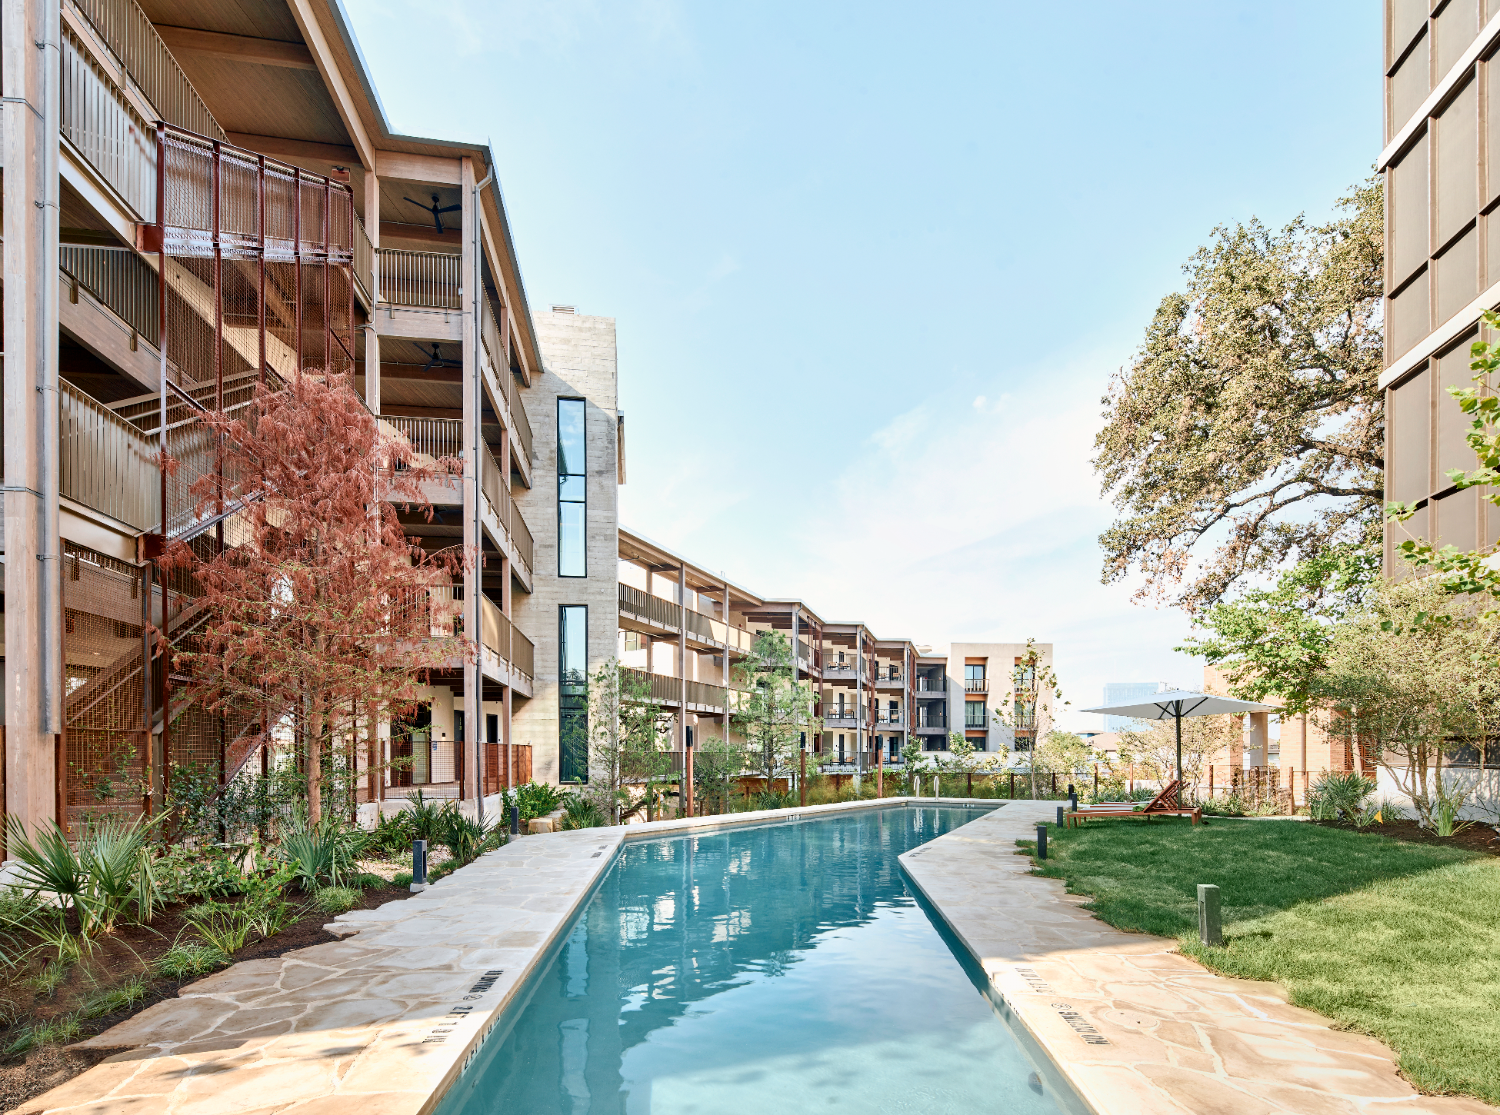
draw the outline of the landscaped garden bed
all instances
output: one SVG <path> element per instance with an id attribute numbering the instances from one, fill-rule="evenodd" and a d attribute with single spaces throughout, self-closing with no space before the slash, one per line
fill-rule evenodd
<path id="1" fill-rule="evenodd" d="M 1051 829 L 1048 860 L 1035 864 L 1037 873 L 1064 880 L 1070 892 L 1091 897 L 1087 909 L 1116 928 L 1178 938 L 1183 952 L 1217 973 L 1283 984 L 1292 1002 L 1332 1018 L 1342 1027 L 1376 1036 L 1395 1049 L 1402 1073 L 1423 1092 L 1464 1094 L 1500 1104 L 1500 870 L 1500 856 L 1465 846 L 1483 837 L 1406 839 L 1409 822 L 1365 828 L 1322 823 L 1220 819 L 1198 826 L 1165 819 L 1153 822 L 1093 821 L 1078 829 Z M 1196 886 L 1204 882 L 1220 887 L 1225 946 L 1208 948 L 1197 940 Z M 1476 826 L 1464 833 L 1494 833 Z"/>
<path id="2" fill-rule="evenodd" d="M 150 923 L 123 924 L 89 942 L 79 960 L 65 966 L 56 965 L 53 950 L 33 934 L 15 934 L 10 948 L 30 954 L 23 961 L 0 968 L 0 1002 L 4 1024 L 0 1031 L 0 1110 L 8 1110 L 80 1073 L 108 1054 L 97 1050 L 70 1050 L 63 1047 L 104 1031 L 158 1001 L 176 996 L 180 988 L 232 962 L 273 957 L 293 950 L 339 939 L 322 928 L 335 916 L 318 906 L 317 896 L 292 892 L 286 896 L 292 908 L 283 927 L 266 938 L 252 932 L 244 945 L 227 956 L 209 947 L 188 916 L 197 903 L 181 902 L 156 911 Z M 411 896 L 409 887 L 380 883 L 355 890 L 355 908 L 372 908 Z M 77 940 L 77 916 L 70 914 L 67 926 Z M 375 884 L 374 876 L 364 875 L 358 882 Z"/>

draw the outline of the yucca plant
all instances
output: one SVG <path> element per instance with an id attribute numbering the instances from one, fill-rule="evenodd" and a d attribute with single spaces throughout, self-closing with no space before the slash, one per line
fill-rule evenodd
<path id="1" fill-rule="evenodd" d="M 75 850 L 56 821 L 40 828 L 33 839 L 13 817 L 7 820 L 7 846 L 19 866 L 16 885 L 33 894 L 53 894 L 63 908 L 75 911 L 85 937 L 111 932 L 120 918 L 133 904 L 138 920 L 147 921 L 160 898 L 145 841 L 160 819 L 137 818 L 130 821 L 111 818 L 84 826 Z"/>

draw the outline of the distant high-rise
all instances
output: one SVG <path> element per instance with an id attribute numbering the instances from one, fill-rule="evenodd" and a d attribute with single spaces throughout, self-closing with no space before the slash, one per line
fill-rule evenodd
<path id="1" fill-rule="evenodd" d="M 1107 706 L 1146 698 L 1170 688 L 1167 684 L 1155 682 L 1129 682 L 1105 684 L 1103 704 Z M 1132 718 L 1120 716 L 1104 716 L 1104 729 L 1107 733 L 1139 729 L 1144 722 Z"/>

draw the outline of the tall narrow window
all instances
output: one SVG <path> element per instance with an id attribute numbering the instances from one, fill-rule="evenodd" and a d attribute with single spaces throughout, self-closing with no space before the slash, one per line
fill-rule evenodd
<path id="1" fill-rule="evenodd" d="M 559 609 L 559 666 L 560 670 L 559 741 L 559 780 L 563 782 L 587 782 L 588 707 L 587 606 L 565 605 Z"/>
<path id="2" fill-rule="evenodd" d="M 560 398 L 557 402 L 558 542 L 558 575 L 565 577 L 587 577 L 586 542 L 586 491 L 585 400 Z"/>

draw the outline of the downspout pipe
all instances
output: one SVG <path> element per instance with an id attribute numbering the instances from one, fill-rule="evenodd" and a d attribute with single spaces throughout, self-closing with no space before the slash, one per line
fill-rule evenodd
<path id="1" fill-rule="evenodd" d="M 60 156 L 60 0 L 43 0 L 43 119 L 45 163 L 42 176 L 44 231 L 43 235 L 44 269 L 39 279 L 43 316 L 44 367 L 39 369 L 38 402 L 43 408 L 39 439 L 39 483 L 41 527 L 38 558 L 40 562 L 39 594 L 42 613 L 41 721 L 43 733 L 63 733 L 63 610 L 61 596 L 62 561 L 60 531 L 59 295 Z M 60 786 L 66 772 L 56 771 Z"/>
<path id="2" fill-rule="evenodd" d="M 471 299 L 473 332 L 474 408 L 473 443 L 470 448 L 475 480 L 473 512 L 477 553 L 473 556 L 477 564 L 482 561 L 482 460 L 481 455 L 483 386 L 480 366 L 482 347 L 480 301 L 482 289 L 482 267 L 479 195 L 494 180 L 495 174 L 492 166 L 489 173 L 473 187 L 472 205 L 473 225 L 472 230 L 474 268 Z M 472 666 L 474 677 L 475 708 L 465 712 L 465 747 L 471 739 L 475 745 L 476 809 L 478 822 L 484 823 L 484 770 L 482 640 L 482 566 L 476 569 L 476 589 L 470 602 L 471 622 L 469 629 L 476 642 L 476 653 Z"/>

